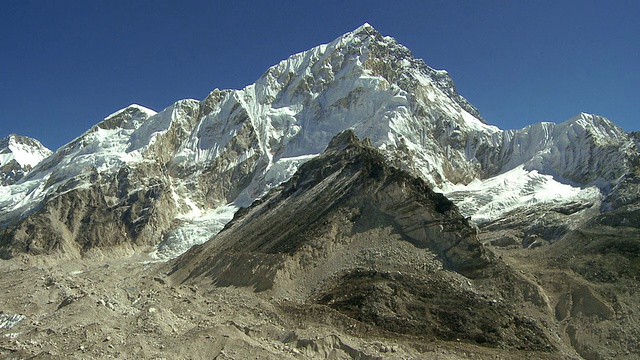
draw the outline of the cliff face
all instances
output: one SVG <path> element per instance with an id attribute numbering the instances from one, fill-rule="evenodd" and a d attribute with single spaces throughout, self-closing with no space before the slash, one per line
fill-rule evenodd
<path id="1" fill-rule="evenodd" d="M 53 254 L 69 258 L 79 257 L 104 250 L 120 252 L 125 254 L 154 245 L 162 235 L 162 230 L 167 228 L 173 219 L 175 212 L 175 207 L 169 186 L 160 174 L 157 167 L 150 165 L 133 169 L 124 167 L 114 176 L 105 176 L 95 172 L 88 174 L 89 178 L 79 180 L 91 182 L 90 185 L 65 191 L 58 188 L 59 194 L 53 196 L 31 215 L 19 222 L 6 228 L 0 235 L 0 245 L 3 249 L 2 258 L 8 258 L 25 252 L 32 255 Z"/>

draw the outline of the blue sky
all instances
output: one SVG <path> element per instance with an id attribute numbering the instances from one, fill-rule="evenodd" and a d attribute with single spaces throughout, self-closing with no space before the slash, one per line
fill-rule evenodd
<path id="1" fill-rule="evenodd" d="M 561 122 L 583 111 L 606 116 L 628 131 L 640 130 L 640 20 L 640 1 L 471 1 L 236 1 L 48 1 L 0 0 L 0 138 L 12 133 L 35 137 L 53 150 L 76 137 L 109 114 L 132 103 L 138 103 L 158 111 L 183 98 L 203 99 L 213 88 L 241 88 L 256 81 L 267 68 L 292 54 L 329 41 L 367 21 L 383 34 L 392 36 L 432 67 L 449 71 L 460 93 L 476 106 L 487 121 L 502 128 L 519 128 L 538 121 Z"/>

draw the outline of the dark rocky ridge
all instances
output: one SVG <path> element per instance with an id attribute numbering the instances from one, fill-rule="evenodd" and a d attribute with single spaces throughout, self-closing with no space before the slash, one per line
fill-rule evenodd
<path id="1" fill-rule="evenodd" d="M 533 302 L 541 308 L 549 307 L 536 286 L 508 270 L 499 260 L 493 258 L 478 241 L 476 230 L 460 215 L 456 206 L 442 195 L 434 192 L 422 181 L 387 165 L 382 155 L 365 140 L 360 142 L 351 131 L 345 131 L 333 139 L 324 154 L 304 164 L 292 178 L 246 209 L 241 210 L 222 232 L 203 245 L 196 246 L 166 266 L 173 284 L 212 284 L 217 287 L 247 287 L 276 299 L 290 299 L 308 306 L 322 305 L 384 332 L 430 339 L 461 340 L 482 345 L 551 352 L 555 347 L 536 320 L 519 314 L 509 302 L 500 303 L 474 290 L 469 281 L 475 279 L 481 283 L 508 282 L 511 288 L 509 297 L 515 301 Z"/>
<path id="2" fill-rule="evenodd" d="M 12 160 L 0 167 L 0 186 L 5 186 L 14 184 L 18 181 L 25 176 L 25 170 L 30 170 L 30 167 L 27 167 L 26 169 L 15 160 Z"/>
<path id="3" fill-rule="evenodd" d="M 220 253 L 261 253 L 277 257 L 295 254 L 306 242 L 304 233 L 321 230 L 324 226 L 323 221 L 334 213 L 346 209 L 353 216 L 352 221 L 357 224 L 359 218 L 365 215 L 385 217 L 392 221 L 405 239 L 419 248 L 429 248 L 440 256 L 447 267 L 471 275 L 491 262 L 477 240 L 475 228 L 461 216 L 454 204 L 443 195 L 432 191 L 424 181 L 387 165 L 383 156 L 365 140 L 360 142 L 352 131 L 345 131 L 334 138 L 323 155 L 304 164 L 290 180 L 273 190 L 250 208 L 240 210 L 219 236 L 215 237 L 210 246 L 200 247 L 181 257 L 176 264 L 180 264 L 205 251 L 205 247 L 220 246 Z M 197 272 L 191 272 L 188 277 L 196 277 L 205 273 L 212 275 L 217 272 L 202 266 Z"/>

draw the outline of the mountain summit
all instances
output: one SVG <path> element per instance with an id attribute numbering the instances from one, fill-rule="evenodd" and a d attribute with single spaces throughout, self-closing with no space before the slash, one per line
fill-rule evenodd
<path id="1" fill-rule="evenodd" d="M 40 163 L 36 169 L 0 192 L 0 223 L 4 227 L 3 244 L 17 251 L 47 252 L 64 249 L 70 254 L 81 254 L 100 245 L 158 246 L 157 257 L 172 257 L 218 232 L 240 206 L 244 208 L 293 175 L 300 165 L 321 153 L 335 135 L 350 128 L 358 138 L 368 138 L 391 165 L 423 179 L 427 184 L 451 197 L 459 206 L 463 214 L 478 222 L 491 221 L 512 210 L 541 203 L 600 201 L 629 169 L 637 155 L 636 141 L 603 117 L 585 114 L 558 125 L 550 123 L 535 124 L 519 130 L 501 130 L 484 122 L 477 110 L 458 94 L 446 71 L 432 69 L 397 42 L 366 24 L 330 42 L 294 55 L 269 68 L 255 83 L 240 90 L 214 90 L 203 100 L 181 100 L 158 113 L 135 104 L 114 113 Z M 56 234 L 45 244 L 31 234 Z"/>
<path id="2" fill-rule="evenodd" d="M 27 174 L 41 161 L 52 153 L 50 150 L 45 147 L 38 141 L 32 138 L 11 134 L 0 141 L 0 185 L 4 186 L 11 185 L 18 181 Z"/>

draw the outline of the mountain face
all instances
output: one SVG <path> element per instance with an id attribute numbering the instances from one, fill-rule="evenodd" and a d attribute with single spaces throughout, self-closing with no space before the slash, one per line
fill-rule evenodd
<path id="1" fill-rule="evenodd" d="M 158 245 L 158 257 L 171 257 L 209 239 L 227 223 L 239 207 L 245 207 L 293 175 L 300 165 L 320 154 L 336 134 L 350 128 L 358 138 L 368 138 L 390 164 L 420 178 L 458 203 L 461 213 L 477 222 L 489 222 L 519 207 L 550 203 L 600 203 L 630 170 L 638 156 L 638 140 L 604 118 L 586 113 L 560 124 L 540 123 L 518 130 L 502 130 L 486 124 L 474 107 L 458 94 L 447 72 L 429 68 L 421 59 L 415 59 L 408 49 L 366 24 L 332 42 L 295 55 L 268 69 L 257 82 L 241 90 L 214 90 L 203 101 L 181 100 L 159 113 L 134 104 L 111 115 L 43 161 L 36 170 L 4 189 L 0 197 L 0 223 L 3 227 L 2 242 L 7 254 L 24 251 L 40 253 L 62 250 L 77 257 L 97 247 L 123 246 L 131 251 L 138 246 Z M 47 240 L 34 234 L 57 234 Z"/>
<path id="2" fill-rule="evenodd" d="M 0 185 L 5 186 L 14 184 L 27 174 L 43 159 L 50 155 L 52 152 L 35 139 L 12 134 L 0 141 Z"/>
<path id="3" fill-rule="evenodd" d="M 235 258 L 256 253 L 275 260 L 271 270 L 263 260 L 253 261 L 262 271 L 273 275 L 281 265 L 281 257 L 298 253 L 301 248 L 310 246 L 308 240 L 327 231 L 328 227 L 344 235 L 368 231 L 373 219 L 380 219 L 400 234 L 402 239 L 419 248 L 427 248 L 440 257 L 446 266 L 470 275 L 490 262 L 477 240 L 475 228 L 460 215 L 455 205 L 441 194 L 433 192 L 422 180 L 387 165 L 383 156 L 369 144 L 359 140 L 351 130 L 339 134 L 332 140 L 323 154 L 303 164 L 290 180 L 275 188 L 249 208 L 239 211 L 234 219 L 216 239 L 184 255 L 180 265 L 175 266 L 177 272 L 189 268 L 197 268 L 188 277 L 208 274 L 223 283 L 243 282 L 244 286 L 256 280 L 256 289 L 268 289 L 273 276 L 253 271 L 255 275 L 250 277 L 237 276 L 236 265 L 245 268 L 245 262 Z M 349 221 L 345 226 L 326 225 L 337 219 Z M 222 257 L 220 264 L 210 260 L 213 250 Z M 198 254 L 206 254 L 205 259 L 198 259 Z"/>
<path id="4" fill-rule="evenodd" d="M 5 305 L 0 323 L 0 356 L 53 356 L 150 358 L 200 356 L 281 358 L 318 357 L 349 358 L 482 358 L 601 359 L 638 357 L 640 335 L 638 277 L 640 260 L 640 134 L 628 134 L 604 117 L 583 113 L 562 123 L 541 123 L 510 131 L 489 125 L 457 91 L 447 72 L 431 68 L 404 47 L 367 24 L 328 43 L 292 56 L 267 70 L 256 82 L 240 90 L 213 90 L 203 101 L 184 99 L 159 112 L 135 104 L 115 112 L 52 154 L 35 140 L 11 136 L 0 142 L 0 259 L 1 302 Z"/>

